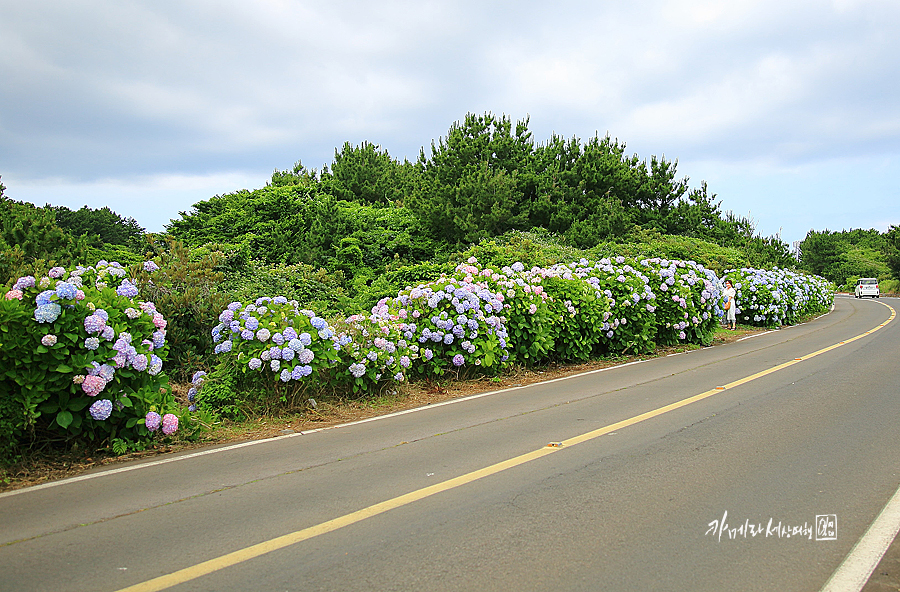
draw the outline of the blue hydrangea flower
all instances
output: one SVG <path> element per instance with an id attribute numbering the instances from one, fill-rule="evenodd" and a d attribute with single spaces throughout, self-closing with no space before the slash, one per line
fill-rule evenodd
<path id="1" fill-rule="evenodd" d="M 252 370 L 258 370 L 262 365 L 262 361 L 258 358 L 254 357 L 250 359 L 248 363 L 248 367 Z"/>
<path id="2" fill-rule="evenodd" d="M 46 290 L 37 296 L 35 302 L 36 306 L 40 306 L 52 303 L 51 297 L 57 294 L 54 290 Z"/>
<path id="3" fill-rule="evenodd" d="M 304 332 L 300 334 L 297 338 L 303 346 L 307 347 L 311 345 L 312 339 L 309 333 Z"/>
<path id="4" fill-rule="evenodd" d="M 256 331 L 259 327 L 259 322 L 257 318 L 251 316 L 246 319 L 245 324 L 246 329 L 248 329 L 252 331 Z"/>
<path id="5" fill-rule="evenodd" d="M 59 298 L 67 300 L 72 300 L 76 298 L 77 291 L 77 287 L 73 284 L 66 282 L 62 281 L 57 283 L 56 290 L 56 294 Z"/>
<path id="6" fill-rule="evenodd" d="M 327 322 L 323 319 L 319 317 L 315 316 L 310 320 L 311 325 L 318 330 L 322 330 L 327 328 L 328 326 Z"/>
<path id="7" fill-rule="evenodd" d="M 138 295 L 138 288 L 131 283 L 127 280 L 123 280 L 116 290 L 117 294 L 124 297 L 133 298 Z"/>
<path id="8" fill-rule="evenodd" d="M 34 316 L 35 320 L 40 323 L 50 323 L 55 322 L 61 313 L 61 309 L 60 305 L 53 303 L 41 305 L 35 309 Z"/>
<path id="9" fill-rule="evenodd" d="M 107 419 L 111 414 L 113 407 L 112 402 L 107 399 L 102 399 L 94 402 L 89 409 L 90 415 L 96 420 L 102 421 Z"/>
<path id="10" fill-rule="evenodd" d="M 153 348 L 158 349 L 164 347 L 166 334 L 164 331 L 157 331 L 153 333 L 152 338 Z"/>
<path id="11" fill-rule="evenodd" d="M 356 378 L 358 378 L 364 375 L 366 371 L 365 365 L 361 363 L 354 363 L 349 366 L 349 370 L 352 375 Z"/>

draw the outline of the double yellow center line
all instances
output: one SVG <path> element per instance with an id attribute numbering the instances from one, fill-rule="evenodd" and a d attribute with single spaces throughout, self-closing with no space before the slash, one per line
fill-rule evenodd
<path id="1" fill-rule="evenodd" d="M 565 440 L 551 443 L 544 447 L 439 483 L 393 498 L 319 524 L 259 543 L 159 577 L 122 589 L 118 592 L 151 592 L 160 591 L 263 555 L 339 529 L 431 496 L 444 492 L 546 456 L 566 447 L 573 446 L 642 422 L 697 402 L 729 389 L 739 386 L 789 367 L 863 338 L 879 330 L 894 320 L 896 313 L 891 306 L 881 303 L 891 309 L 890 317 L 878 326 L 854 337 L 773 367 L 690 397 Z"/>

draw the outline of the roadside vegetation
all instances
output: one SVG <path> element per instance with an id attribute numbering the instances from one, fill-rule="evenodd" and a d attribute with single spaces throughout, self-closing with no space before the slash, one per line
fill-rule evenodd
<path id="1" fill-rule="evenodd" d="M 773 327 L 797 322 L 828 309 L 833 289 L 860 276 L 880 277 L 884 292 L 896 278 L 899 230 L 809 233 L 798 261 L 778 238 L 757 236 L 751 222 L 725 211 L 704 182 L 693 188 L 676 173 L 676 162 L 627 154 L 623 143 L 606 138 L 533 140 L 525 122 L 486 114 L 457 121 L 414 162 L 396 160 L 376 144 L 344 144 L 321 172 L 298 163 L 289 171 L 275 171 L 266 187 L 217 196 L 197 203 L 157 235 L 107 209 L 39 207 L 9 199 L 0 184 L 0 340 L 0 447 L 5 480 L 13 481 L 58 456 L 70 464 L 229 437 L 257 433 L 262 422 L 285 430 L 301 421 L 333 421 L 459 391 L 461 384 L 482 390 L 575 365 L 600 363 L 720 342 L 721 282 L 728 276 L 740 289 L 741 327 Z"/>

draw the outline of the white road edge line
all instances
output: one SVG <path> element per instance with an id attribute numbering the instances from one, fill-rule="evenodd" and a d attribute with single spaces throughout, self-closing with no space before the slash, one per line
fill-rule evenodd
<path id="1" fill-rule="evenodd" d="M 822 589 L 821 592 L 859 592 L 865 585 L 884 555 L 900 529 L 900 488 L 898 488 L 881 512 L 862 537 L 856 544 Z"/>

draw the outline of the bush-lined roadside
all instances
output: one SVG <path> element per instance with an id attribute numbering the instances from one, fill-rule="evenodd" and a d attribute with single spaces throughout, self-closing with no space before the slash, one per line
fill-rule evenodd
<path id="1" fill-rule="evenodd" d="M 31 486 L 46 482 L 75 476 L 100 467 L 142 460 L 162 455 L 208 447 L 276 437 L 291 433 L 342 424 L 484 392 L 517 387 L 635 361 L 700 348 L 695 345 L 680 345 L 660 348 L 651 355 L 614 356 L 605 359 L 573 364 L 550 364 L 529 368 L 514 367 L 496 377 L 483 376 L 466 380 L 452 378 L 436 382 L 421 381 L 405 385 L 394 393 L 388 392 L 369 398 L 328 397 L 316 399 L 316 408 L 307 405 L 292 413 L 273 416 L 255 416 L 237 420 L 218 420 L 213 429 L 202 432 L 196 438 L 176 437 L 152 443 L 145 450 L 116 455 L 110 449 L 92 450 L 81 448 L 65 451 L 33 451 L 14 464 L 0 469 L 0 492 Z M 724 345 L 765 330 L 738 324 L 738 330 L 733 332 L 718 328 L 711 342 L 712 346 Z M 190 383 L 172 385 L 176 399 L 186 405 Z"/>

